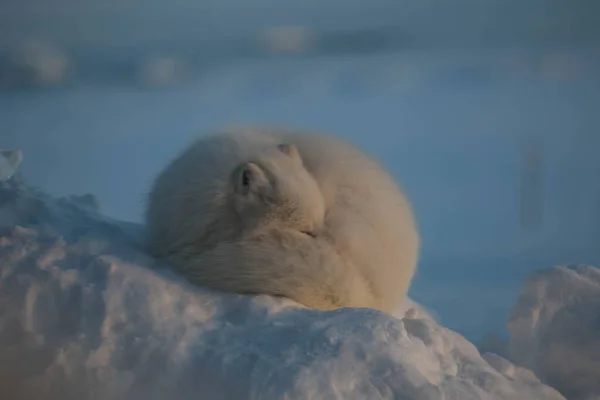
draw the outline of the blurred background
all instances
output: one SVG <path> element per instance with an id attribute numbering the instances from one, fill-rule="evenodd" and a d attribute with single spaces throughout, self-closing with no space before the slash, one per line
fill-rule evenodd
<path id="1" fill-rule="evenodd" d="M 145 195 L 156 172 L 193 138 L 229 123 L 273 124 L 331 133 L 355 143 L 379 160 L 398 179 L 413 202 L 423 239 L 422 258 L 410 296 L 437 312 L 442 323 L 477 343 L 489 331 L 504 337 L 506 317 L 523 279 L 537 269 L 563 263 L 600 264 L 600 6 L 599 0 L 251 0 L 3 0 L 0 4 L 0 148 L 23 150 L 25 158 L 20 170 L 28 182 L 54 195 L 94 193 L 106 214 L 119 219 L 141 221 Z"/>

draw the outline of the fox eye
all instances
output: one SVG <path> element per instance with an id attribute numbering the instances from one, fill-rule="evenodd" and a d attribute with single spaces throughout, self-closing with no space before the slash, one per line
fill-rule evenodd
<path id="1" fill-rule="evenodd" d="M 316 234 L 310 231 L 301 231 L 301 233 L 302 233 L 313 238 L 317 237 L 316 236 Z"/>

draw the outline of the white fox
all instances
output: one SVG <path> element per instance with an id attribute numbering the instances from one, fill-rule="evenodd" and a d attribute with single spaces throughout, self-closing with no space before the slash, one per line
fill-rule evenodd
<path id="1" fill-rule="evenodd" d="M 167 166 L 155 181 L 151 191 L 146 215 L 149 234 L 150 251 L 159 258 L 165 259 L 192 282 L 214 289 L 247 294 L 268 294 L 290 298 L 308 307 L 325 310 L 347 307 L 370 307 L 393 313 L 405 297 L 416 268 L 419 248 L 419 239 L 410 205 L 392 177 L 364 153 L 352 146 L 332 137 L 256 127 L 235 128 L 199 139 Z"/>

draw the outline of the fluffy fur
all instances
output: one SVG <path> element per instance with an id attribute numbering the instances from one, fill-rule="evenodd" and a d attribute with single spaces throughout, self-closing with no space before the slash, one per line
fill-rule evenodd
<path id="1" fill-rule="evenodd" d="M 395 311 L 405 296 L 416 268 L 419 241 L 410 206 L 393 178 L 364 153 L 349 144 L 327 136 L 263 128 L 231 128 L 226 132 L 201 138 L 166 167 L 156 180 L 150 193 L 147 214 L 150 250 L 158 257 L 165 259 L 194 283 L 220 290 L 251 294 L 262 293 L 287 297 L 313 308 L 327 310 L 342 307 L 372 307 L 388 312 Z"/>

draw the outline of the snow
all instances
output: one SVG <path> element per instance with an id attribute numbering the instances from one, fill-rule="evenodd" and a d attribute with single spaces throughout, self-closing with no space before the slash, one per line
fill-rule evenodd
<path id="1" fill-rule="evenodd" d="M 372 309 L 347 309 L 325 312 L 308 309 L 289 300 L 267 296 L 246 296 L 213 292 L 190 285 L 143 253 L 143 230 L 139 225 L 115 221 L 100 215 L 91 195 L 56 199 L 27 187 L 18 176 L 0 185 L 0 379 L 0 398 L 23 399 L 193 399 L 273 399 L 296 398 L 329 399 L 564 399 L 558 392 L 540 383 L 534 374 L 490 353 L 482 357 L 474 346 L 460 335 L 439 325 L 423 308 L 409 301 L 397 318 Z"/>
<path id="2" fill-rule="evenodd" d="M 14 151 L 0 150 L 0 182 L 6 181 L 11 178 L 14 173 L 18 167 L 22 159 L 22 152 L 18 151 Z"/>
<path id="3" fill-rule="evenodd" d="M 526 281 L 516 304 L 510 315 L 507 327 L 510 335 L 509 352 L 511 359 L 534 370 L 538 375 L 558 389 L 570 399 L 600 399 L 600 269 L 584 265 L 568 265 L 542 270 Z"/>

